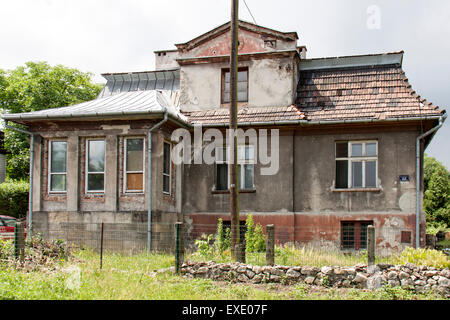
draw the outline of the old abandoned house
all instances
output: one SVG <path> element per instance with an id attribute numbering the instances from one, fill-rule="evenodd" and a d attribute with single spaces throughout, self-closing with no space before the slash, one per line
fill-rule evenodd
<path id="1" fill-rule="evenodd" d="M 413 91 L 402 69 L 403 52 L 330 58 L 306 59 L 306 47 L 297 45 L 297 32 L 281 32 L 242 21 L 239 25 L 238 119 L 240 128 L 279 129 L 279 171 L 273 176 L 259 175 L 261 164 L 241 163 L 240 219 L 251 213 L 258 224 L 275 224 L 277 241 L 335 247 L 345 250 L 357 250 L 365 247 L 367 225 L 372 224 L 376 227 L 377 248 L 383 253 L 401 249 L 406 246 L 425 245 L 425 217 L 422 210 L 423 152 L 446 117 L 445 111 L 425 101 Z M 104 74 L 107 84 L 96 100 L 66 107 L 21 114 L 4 114 L 3 119 L 26 125 L 34 136 L 32 212 L 33 230 L 51 236 L 52 226 L 68 223 L 79 224 L 78 234 L 91 222 L 119 223 L 148 222 L 152 249 L 163 249 L 169 242 L 167 228 L 177 221 L 185 221 L 187 233 L 194 237 L 204 232 L 213 232 L 218 219 L 230 220 L 226 160 L 218 158 L 215 164 L 175 164 L 170 161 L 174 143 L 170 136 L 177 127 L 193 130 L 194 125 L 225 130 L 229 120 L 229 80 L 230 24 L 226 23 L 185 43 L 177 44 L 174 50 L 155 51 L 156 71 Z M 144 228 L 141 240 L 146 244 L 147 234 Z"/>

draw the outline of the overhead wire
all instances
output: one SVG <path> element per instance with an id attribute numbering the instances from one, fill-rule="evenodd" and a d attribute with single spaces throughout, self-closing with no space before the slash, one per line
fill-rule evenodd
<path id="1" fill-rule="evenodd" d="M 254 17 L 249 7 L 246 2 L 246 0 L 243 0 L 244 3 L 247 9 L 255 24 L 257 25 L 256 19 Z"/>

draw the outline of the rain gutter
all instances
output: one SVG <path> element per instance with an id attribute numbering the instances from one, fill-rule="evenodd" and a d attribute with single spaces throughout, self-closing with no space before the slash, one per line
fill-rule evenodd
<path id="1" fill-rule="evenodd" d="M 302 120 L 280 121 L 240 122 L 238 122 L 238 126 L 242 127 L 244 126 L 248 126 L 287 125 L 316 125 L 339 124 L 354 124 L 382 122 L 389 122 L 410 121 L 429 120 L 433 120 L 440 119 L 442 116 L 427 116 L 423 117 L 397 118 L 385 119 L 381 120 L 377 119 L 369 119 L 341 120 L 330 120 L 316 121 Z M 201 125 L 204 127 L 227 127 L 230 125 L 227 123 L 202 123 Z"/>

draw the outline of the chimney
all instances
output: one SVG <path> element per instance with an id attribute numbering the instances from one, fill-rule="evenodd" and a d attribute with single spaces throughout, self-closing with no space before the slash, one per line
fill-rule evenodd
<path id="1" fill-rule="evenodd" d="M 300 46 L 296 48 L 298 49 L 297 50 L 300 56 L 300 59 L 306 59 L 306 54 L 307 50 L 306 46 Z"/>

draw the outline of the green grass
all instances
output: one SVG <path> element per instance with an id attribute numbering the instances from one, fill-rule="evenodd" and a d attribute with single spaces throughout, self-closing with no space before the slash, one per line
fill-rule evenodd
<path id="1" fill-rule="evenodd" d="M 216 282 L 209 279 L 188 279 L 168 273 L 159 273 L 155 275 L 152 271 L 173 266 L 174 262 L 174 255 L 162 254 L 142 254 L 131 256 L 124 256 L 117 254 L 105 254 L 103 258 L 103 269 L 99 269 L 99 256 L 91 251 L 85 250 L 73 253 L 69 261 L 61 263 L 62 270 L 54 271 L 39 271 L 23 272 L 12 267 L 2 266 L 0 273 L 0 299 L 38 300 L 42 299 L 57 300 L 122 300 L 126 299 L 135 300 L 182 300 L 186 299 L 199 300 L 269 300 L 273 299 L 278 300 L 343 300 L 385 300 L 401 299 L 408 300 L 443 299 L 439 296 L 434 294 L 415 294 L 400 288 L 385 288 L 375 291 L 351 289 L 336 289 L 314 288 L 301 284 L 290 286 L 285 286 L 278 284 L 245 285 L 225 282 Z M 70 286 L 70 281 L 75 273 L 67 271 L 71 268 L 79 269 L 79 286 Z M 345 260 L 340 263 L 353 262 L 350 260 Z"/>
<path id="2" fill-rule="evenodd" d="M 323 250 L 315 248 L 305 247 L 298 248 L 291 246 L 277 246 L 275 249 L 275 264 L 290 266 L 315 266 L 319 267 L 326 266 L 339 266 L 344 267 L 353 266 L 360 263 L 367 264 L 367 256 L 365 250 L 355 254 L 346 254 L 337 250 Z M 186 259 L 194 261 L 200 261 L 211 260 L 220 263 L 231 262 L 230 251 L 226 250 L 223 254 L 216 253 L 202 254 L 197 251 L 186 255 Z M 246 253 L 246 263 L 254 265 L 266 265 L 266 259 L 265 252 L 259 253 Z M 395 264 L 397 257 L 393 256 L 384 258 L 376 257 L 376 263 L 388 263 Z"/>

